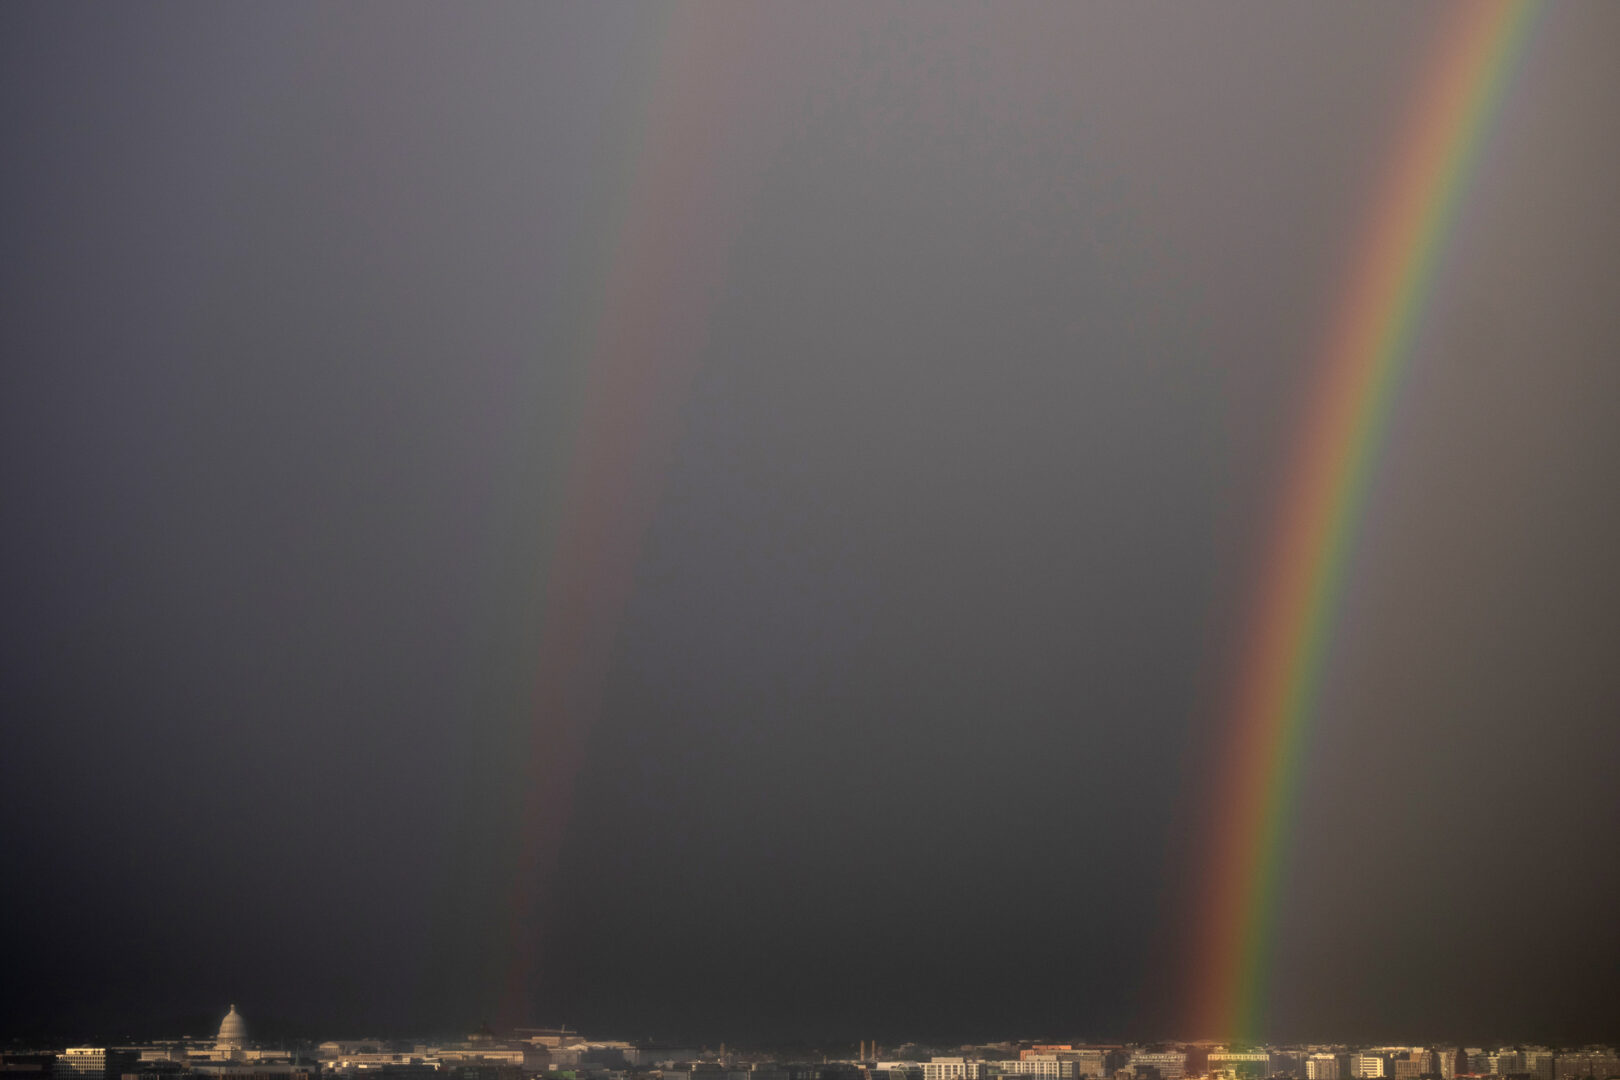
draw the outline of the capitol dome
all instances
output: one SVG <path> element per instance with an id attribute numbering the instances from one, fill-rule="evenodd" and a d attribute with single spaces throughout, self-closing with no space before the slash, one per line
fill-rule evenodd
<path id="1" fill-rule="evenodd" d="M 228 1013 L 223 1019 L 216 1038 L 216 1047 L 220 1049 L 240 1048 L 244 1045 L 246 1038 L 246 1027 L 245 1022 L 233 1003 Z"/>

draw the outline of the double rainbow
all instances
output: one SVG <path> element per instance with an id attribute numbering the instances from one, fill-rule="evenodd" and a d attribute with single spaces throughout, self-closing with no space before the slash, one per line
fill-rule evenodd
<path id="1" fill-rule="evenodd" d="M 1378 196 L 1325 342 L 1318 381 L 1274 531 L 1232 706 L 1210 842 L 1195 975 L 1196 1031 L 1228 1039 L 1258 1036 L 1279 883 L 1300 767 L 1359 521 L 1395 399 L 1470 179 L 1535 17 L 1532 0 L 1465 0 L 1447 8 L 1435 63 Z M 504 1012 L 509 1022 L 525 1019 L 539 958 L 543 906 L 573 800 L 572 789 L 620 613 L 629 597 L 639 537 L 650 519 L 655 477 L 706 330 L 705 318 L 724 279 L 727 242 L 739 230 L 737 194 L 716 187 L 726 134 L 741 129 L 742 87 L 769 68 L 759 51 L 762 18 L 745 6 L 714 14 L 697 5 L 672 8 L 659 47 L 650 107 L 598 300 L 585 391 L 560 521 L 547 567 L 545 619 L 537 664 L 522 848 L 512 891 L 513 944 Z"/>
<path id="2" fill-rule="evenodd" d="M 1438 53 L 1415 111 L 1394 153 L 1325 343 L 1320 373 L 1270 544 L 1229 719 L 1231 733 L 1215 775 L 1219 786 L 1213 813 L 1195 979 L 1195 1029 L 1206 1036 L 1245 1040 L 1260 1036 L 1280 880 L 1302 762 L 1356 537 L 1401 380 L 1411 360 L 1426 306 L 1491 125 L 1528 38 L 1536 8 L 1529 0 L 1470 0 L 1447 8 Z"/>

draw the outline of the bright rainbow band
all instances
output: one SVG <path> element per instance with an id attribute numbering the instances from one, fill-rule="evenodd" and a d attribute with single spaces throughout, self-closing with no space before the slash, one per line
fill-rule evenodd
<path id="1" fill-rule="evenodd" d="M 1461 0 L 1445 10 L 1438 54 L 1372 209 L 1366 240 L 1353 257 L 1341 303 L 1325 341 L 1319 377 L 1271 539 L 1230 714 L 1231 735 L 1221 762 L 1215 806 L 1195 985 L 1196 1030 L 1212 1038 L 1249 1040 L 1261 1034 L 1282 873 L 1301 768 L 1355 543 L 1395 400 L 1412 355 L 1451 234 L 1493 121 L 1526 45 L 1537 7 L 1528 0 Z"/>

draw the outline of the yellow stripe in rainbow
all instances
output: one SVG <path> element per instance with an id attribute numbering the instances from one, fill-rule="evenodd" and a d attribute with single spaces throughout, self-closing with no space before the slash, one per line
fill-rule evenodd
<path id="1" fill-rule="evenodd" d="M 1536 7 L 1528 0 L 1469 0 L 1446 9 L 1439 54 L 1373 209 L 1371 225 L 1350 269 L 1347 287 L 1326 341 L 1320 376 L 1272 538 L 1231 714 L 1232 733 L 1219 767 L 1206 892 L 1201 898 L 1200 967 L 1194 972 L 1198 1032 L 1224 1040 L 1260 1037 L 1280 874 L 1304 747 L 1359 521 L 1398 386 L 1411 354 L 1423 312 L 1484 139 L 1528 35 Z"/>

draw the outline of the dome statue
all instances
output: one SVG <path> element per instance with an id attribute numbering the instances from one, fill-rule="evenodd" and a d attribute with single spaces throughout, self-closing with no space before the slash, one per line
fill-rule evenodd
<path id="1" fill-rule="evenodd" d="M 244 1046 L 247 1034 L 245 1022 L 232 1003 L 230 1010 L 221 1023 L 216 1040 L 216 1049 L 238 1049 Z"/>

